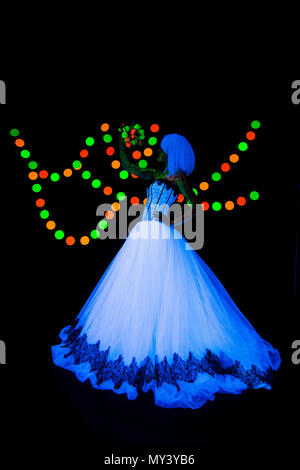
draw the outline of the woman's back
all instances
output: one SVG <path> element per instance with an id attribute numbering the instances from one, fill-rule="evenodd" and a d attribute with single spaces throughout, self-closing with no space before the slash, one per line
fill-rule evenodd
<path id="1" fill-rule="evenodd" d="M 159 179 L 154 181 L 151 185 L 147 187 L 147 202 L 142 216 L 142 220 L 151 220 L 154 214 L 160 212 L 167 216 L 168 211 L 172 204 L 176 201 L 179 194 L 179 190 L 176 184 L 166 179 Z"/>

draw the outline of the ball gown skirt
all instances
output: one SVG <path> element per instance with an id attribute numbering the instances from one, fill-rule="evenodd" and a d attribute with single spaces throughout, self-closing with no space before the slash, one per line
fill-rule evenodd
<path id="1" fill-rule="evenodd" d="M 162 407 L 200 408 L 207 400 L 214 400 L 216 393 L 238 394 L 249 388 L 263 388 L 270 389 L 273 371 L 278 369 L 281 361 L 279 352 L 260 336 L 242 314 L 216 276 L 196 252 L 187 248 L 188 241 L 173 227 L 156 220 L 147 220 L 136 223 L 123 245 L 106 270 L 73 324 L 64 328 L 60 334 L 61 344 L 52 346 L 53 361 L 56 365 L 72 371 L 82 383 L 88 379 L 94 388 L 114 391 L 119 394 L 127 394 L 128 399 L 134 400 L 140 391 L 153 391 L 155 404 Z"/>

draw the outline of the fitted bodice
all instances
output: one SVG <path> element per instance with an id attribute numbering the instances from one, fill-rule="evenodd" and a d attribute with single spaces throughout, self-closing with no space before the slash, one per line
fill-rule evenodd
<path id="1" fill-rule="evenodd" d="M 145 207 L 144 211 L 142 215 L 142 221 L 149 220 L 153 219 L 157 213 L 162 213 L 167 216 L 170 206 L 176 201 L 179 194 L 179 190 L 175 183 L 162 179 L 158 179 L 147 188 L 147 203 Z"/>

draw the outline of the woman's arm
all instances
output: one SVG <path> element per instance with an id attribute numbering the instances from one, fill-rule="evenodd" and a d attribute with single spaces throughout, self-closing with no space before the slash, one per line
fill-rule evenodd
<path id="1" fill-rule="evenodd" d="M 193 218 L 195 216 L 196 212 L 196 207 L 197 201 L 194 192 L 190 189 L 185 176 L 186 175 L 182 174 L 179 179 L 176 180 L 176 183 L 180 191 L 184 196 L 186 200 L 186 204 L 187 203 L 191 206 L 191 210 L 187 215 L 187 219 Z M 177 224 L 178 222 L 182 222 L 182 224 L 184 220 L 184 216 L 183 218 L 179 218 L 174 220 L 173 225 Z M 185 216 L 185 211 L 184 214 Z"/>
<path id="2" fill-rule="evenodd" d="M 193 212 L 195 209 L 195 207 L 197 203 L 197 201 L 193 190 L 190 190 L 189 186 L 186 179 L 186 176 L 183 174 L 176 182 L 181 192 L 184 196 L 186 200 L 186 204 L 187 203 L 192 206 Z"/>
<path id="3" fill-rule="evenodd" d="M 142 168 L 130 162 L 126 153 L 126 148 L 123 140 L 121 135 L 119 136 L 120 158 L 121 162 L 124 169 L 130 173 L 148 180 L 155 180 L 159 178 L 163 178 L 167 173 L 160 170 L 147 168 Z"/>

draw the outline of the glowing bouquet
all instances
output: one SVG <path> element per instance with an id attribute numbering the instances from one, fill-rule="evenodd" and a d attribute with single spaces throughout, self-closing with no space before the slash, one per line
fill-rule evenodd
<path id="1" fill-rule="evenodd" d="M 124 140 L 125 144 L 125 146 L 129 148 L 132 146 L 137 145 L 141 145 L 143 140 L 145 139 L 145 132 L 141 127 L 139 124 L 131 125 L 126 125 L 126 127 L 123 123 L 120 129 L 119 127 L 119 132 L 121 132 L 121 135 Z"/>

